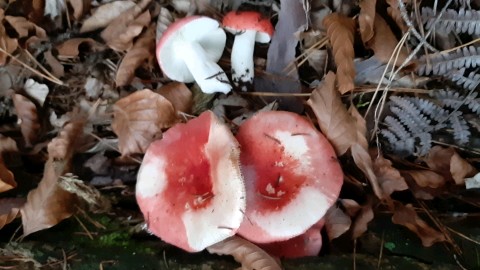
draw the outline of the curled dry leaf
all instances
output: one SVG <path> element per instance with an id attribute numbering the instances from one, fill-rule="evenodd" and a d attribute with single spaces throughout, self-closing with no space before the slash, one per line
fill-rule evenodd
<path id="1" fill-rule="evenodd" d="M 368 152 L 359 144 L 357 143 L 352 145 L 351 149 L 351 153 L 355 163 L 360 170 L 364 173 L 369 181 L 376 196 L 380 199 L 384 199 L 384 194 L 382 190 L 379 185 L 377 177 L 374 171 L 372 160 Z"/>
<path id="2" fill-rule="evenodd" d="M 233 236 L 211 246 L 206 249 L 211 253 L 222 255 L 229 255 L 233 256 L 236 261 L 242 264 L 242 269 L 255 270 L 280 270 L 282 269 L 280 264 L 266 252 L 254 244 L 242 238 L 235 236 Z"/>
<path id="3" fill-rule="evenodd" d="M 90 17 L 84 21 L 80 29 L 80 33 L 88 32 L 96 30 L 106 26 L 121 15 L 124 12 L 132 8 L 136 5 L 134 1 L 125 0 L 127 1 L 115 1 L 107 3 L 95 9 Z"/>
<path id="4" fill-rule="evenodd" d="M 192 109 L 193 102 L 193 98 L 192 93 L 189 89 L 184 83 L 176 82 L 171 82 L 163 86 L 154 92 L 160 94 L 171 102 L 175 109 L 175 110 L 186 113 L 190 113 Z"/>
<path id="5" fill-rule="evenodd" d="M 176 119 L 176 114 L 173 105 L 165 98 L 161 95 L 153 92 L 147 89 L 143 89 L 121 99 L 115 103 L 114 112 L 114 118 L 112 124 L 112 128 L 119 138 L 119 150 L 124 156 L 135 153 L 144 153 L 146 149 L 153 140 L 161 135 L 161 130 L 172 125 Z"/>
<path id="6" fill-rule="evenodd" d="M 358 3 L 361 9 L 358 18 L 360 33 L 363 42 L 366 43 L 373 37 L 374 33 L 374 21 L 376 13 L 376 0 L 362 0 Z"/>
<path id="7" fill-rule="evenodd" d="M 340 94 L 343 94 L 354 89 L 354 85 L 355 69 L 353 59 L 354 61 L 354 50 L 353 46 L 355 29 L 355 24 L 352 19 L 343 15 L 337 13 L 333 13 L 326 16 L 323 22 L 324 25 L 327 30 L 327 35 L 331 43 L 334 58 L 337 68 L 337 76 Z"/>
<path id="8" fill-rule="evenodd" d="M 8 152 L 13 152 L 17 151 L 17 146 L 14 140 L 8 137 L 4 137 L 4 136 L 0 134 L 0 193 L 4 192 L 16 187 L 17 183 L 15 182 L 13 173 L 7 168 L 4 162 L 3 153 Z"/>
<path id="9" fill-rule="evenodd" d="M 32 144 L 36 139 L 39 133 L 41 127 L 40 125 L 36 107 L 34 103 L 25 97 L 19 94 L 13 94 L 13 97 L 12 97 L 15 109 L 18 117 L 21 122 L 20 123 L 21 132 L 27 146 L 32 146 Z"/>
<path id="10" fill-rule="evenodd" d="M 387 12 L 390 16 L 395 22 L 402 32 L 402 33 L 406 33 L 408 30 L 408 28 L 403 19 L 401 14 L 402 14 L 399 8 L 398 1 L 399 0 L 386 0 L 389 6 L 387 9 Z"/>
<path id="11" fill-rule="evenodd" d="M 11 38 L 7 35 L 6 30 L 3 24 L 0 24 L 0 42 L 2 50 L 6 51 L 6 53 L 2 51 L 1 53 L 0 51 L 0 66 L 4 66 L 7 62 L 8 57 L 7 53 L 11 54 L 16 50 L 18 46 L 18 42 L 17 39 Z M 4 17 L 4 10 L 0 8 L 0 21 L 3 21 Z"/>
<path id="12" fill-rule="evenodd" d="M 465 178 L 468 177 L 473 177 L 478 171 L 464 159 L 456 152 L 455 152 L 450 161 L 450 170 L 453 179 L 457 185 L 460 185 L 465 183 Z"/>
<path id="13" fill-rule="evenodd" d="M 84 14 L 85 14 L 90 11 L 91 5 L 91 1 L 89 0 L 68 0 L 73 10 L 73 16 L 75 20 L 78 20 L 82 18 Z"/>
<path id="14" fill-rule="evenodd" d="M 74 212 L 76 200 L 75 195 L 62 189 L 58 184 L 59 178 L 69 171 L 70 164 L 75 148 L 76 143 L 80 140 L 83 134 L 84 122 L 80 120 L 66 124 L 62 130 L 48 145 L 48 150 L 49 158 L 46 163 L 43 177 L 36 189 L 30 191 L 27 197 L 27 201 L 21 210 L 24 236 L 26 236 L 37 231 L 52 227 L 62 220 L 71 216 Z"/>
<path id="15" fill-rule="evenodd" d="M 101 35 L 102 39 L 106 42 L 109 47 L 117 51 L 125 51 L 132 47 L 134 38 L 136 37 L 142 32 L 143 28 L 149 25 L 151 21 L 151 16 L 149 11 L 142 12 L 152 0 L 142 0 L 135 6 L 123 12 L 108 25 L 107 28 L 102 31 Z"/>
<path id="16" fill-rule="evenodd" d="M 6 225 L 13 221 L 16 218 L 20 216 L 20 210 L 24 203 L 25 203 L 25 199 L 23 198 L 0 198 L 0 230 Z"/>
<path id="17" fill-rule="evenodd" d="M 444 185 L 445 185 L 446 182 L 445 178 L 441 175 L 429 170 L 410 170 L 406 171 L 402 171 L 402 173 L 404 173 L 408 174 L 412 177 L 415 182 L 415 183 L 421 187 L 438 188 Z"/>
<path id="18" fill-rule="evenodd" d="M 88 46 L 89 50 L 93 52 L 98 51 L 102 49 L 102 45 L 90 38 L 72 38 L 56 46 L 57 52 L 58 50 L 58 55 L 57 57 L 61 60 L 66 60 L 78 57 L 80 53 L 79 49 L 81 45 L 84 46 Z"/>
<path id="19" fill-rule="evenodd" d="M 353 222 L 352 229 L 352 237 L 355 239 L 359 237 L 368 230 L 368 223 L 373 220 L 374 216 L 374 213 L 373 213 L 371 201 L 368 201 L 370 202 L 363 206 L 362 207 L 359 211 Z"/>
<path id="20" fill-rule="evenodd" d="M 378 154 L 378 151 L 371 151 L 371 156 L 373 160 L 373 169 L 376 176 L 383 192 L 386 196 L 390 196 L 393 192 L 407 190 L 408 186 L 405 180 L 401 175 L 399 171 L 393 167 L 391 161 Z"/>
<path id="21" fill-rule="evenodd" d="M 403 45 L 400 49 L 400 52 L 395 51 L 398 41 L 392 31 L 390 27 L 386 22 L 378 13 L 375 17 L 374 25 L 375 29 L 375 34 L 371 40 L 367 44 L 374 52 L 375 56 L 380 62 L 384 63 L 388 63 L 393 54 L 395 54 L 392 58 L 396 66 L 400 66 L 407 60 L 408 53 Z M 408 67 L 412 67 L 412 64 L 409 64 Z"/>
<path id="22" fill-rule="evenodd" d="M 133 46 L 126 54 L 122 60 L 118 68 L 115 80 L 117 86 L 119 87 L 127 85 L 131 82 L 134 76 L 135 70 L 142 65 L 145 61 L 152 62 L 155 54 L 155 39 L 154 26 L 152 25 L 138 38 Z"/>
<path id="23" fill-rule="evenodd" d="M 424 247 L 429 247 L 438 242 L 441 242 L 446 240 L 444 235 L 431 227 L 423 220 L 419 217 L 411 205 L 409 204 L 405 206 L 399 202 L 395 201 L 394 203 L 395 207 L 394 209 L 394 213 L 392 217 L 392 222 L 406 227 L 417 235 L 421 240 Z"/>
<path id="24" fill-rule="evenodd" d="M 350 216 L 345 213 L 342 209 L 335 205 L 334 204 L 327 212 L 325 216 L 325 226 L 329 241 L 335 239 L 347 232 L 350 228 L 352 222 Z"/>
<path id="25" fill-rule="evenodd" d="M 428 166 L 428 167 L 442 175 L 447 181 L 452 180 L 457 184 L 464 184 L 464 178 L 473 176 L 477 171 L 474 167 L 461 157 L 459 155 L 453 147 L 446 148 L 439 146 L 434 146 L 430 151 L 425 160 Z"/>

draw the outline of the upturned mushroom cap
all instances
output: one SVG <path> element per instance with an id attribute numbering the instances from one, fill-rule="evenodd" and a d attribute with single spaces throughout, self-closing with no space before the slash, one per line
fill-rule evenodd
<path id="1" fill-rule="evenodd" d="M 264 17 L 261 13 L 254 11 L 229 11 L 224 17 L 222 21 L 222 25 L 230 32 L 235 33 L 241 32 L 247 30 L 253 30 L 257 32 L 255 39 L 256 42 L 264 43 L 268 43 L 273 35 L 274 31 L 273 25 L 268 17 Z"/>
<path id="2" fill-rule="evenodd" d="M 239 166 L 239 151 L 238 144 L 228 128 L 218 120 L 212 112 L 206 112 L 185 124 L 178 124 L 165 132 L 163 138 L 152 143 L 147 150 L 137 177 L 136 194 L 137 201 L 146 221 L 149 230 L 164 241 L 190 252 L 199 251 L 207 247 L 235 234 L 244 216 L 245 204 L 245 194 L 244 185 Z"/>
<path id="3" fill-rule="evenodd" d="M 241 153 L 242 171 L 245 180 L 247 196 L 247 206 L 245 218 L 238 232 L 242 236 L 253 242 L 262 243 L 287 240 L 303 233 L 314 224 L 318 222 L 338 197 L 343 181 L 343 174 L 334 150 L 326 138 L 319 132 L 304 118 L 294 113 L 277 111 L 260 112 L 242 124 L 236 137 L 241 146 Z"/>

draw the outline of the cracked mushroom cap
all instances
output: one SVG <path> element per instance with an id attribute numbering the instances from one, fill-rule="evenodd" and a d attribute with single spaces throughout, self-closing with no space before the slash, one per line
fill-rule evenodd
<path id="1" fill-rule="evenodd" d="M 153 142 L 147 150 L 138 174 L 136 188 L 136 199 L 146 221 L 149 230 L 164 241 L 190 252 L 200 251 L 207 247 L 235 234 L 242 221 L 245 208 L 245 191 L 239 165 L 239 149 L 238 144 L 228 128 L 224 124 L 220 123 L 213 113 L 208 111 L 203 113 L 198 117 L 184 124 L 179 124 L 166 131 L 162 139 Z"/>
<path id="2" fill-rule="evenodd" d="M 252 242 L 265 243 L 286 240 L 302 234 L 320 220 L 337 199 L 343 182 L 343 173 L 333 148 L 325 137 L 318 131 L 304 118 L 294 113 L 278 111 L 260 112 L 242 124 L 236 137 L 241 146 L 241 154 L 242 172 L 245 180 L 247 199 L 247 207 L 244 220 L 237 233 Z"/>

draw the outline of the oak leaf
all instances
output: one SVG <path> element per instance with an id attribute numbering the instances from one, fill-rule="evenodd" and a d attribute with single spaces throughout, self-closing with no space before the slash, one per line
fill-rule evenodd
<path id="1" fill-rule="evenodd" d="M 423 220 L 419 217 L 411 205 L 409 204 L 405 206 L 399 202 L 395 201 L 394 213 L 392 217 L 392 222 L 406 227 L 413 232 L 421 239 L 423 246 L 428 247 L 432 246 L 434 243 L 441 242 L 446 240 L 444 235 L 431 227 Z"/>
<path id="2" fill-rule="evenodd" d="M 20 210 L 24 203 L 25 203 L 25 199 L 23 198 L 0 198 L 0 230 L 6 225 L 13 221 L 16 218 L 20 216 Z"/>
<path id="3" fill-rule="evenodd" d="M 8 152 L 13 152 L 18 151 L 17 146 L 14 140 L 8 137 L 4 137 L 4 136 L 0 134 L 0 193 L 7 191 L 16 187 L 18 185 L 15 181 L 13 173 L 6 167 L 3 157 L 3 153 Z"/>
<path id="4" fill-rule="evenodd" d="M 135 2 L 127 0 L 128 1 L 115 1 L 104 4 L 95 9 L 90 17 L 85 20 L 82 25 L 80 29 L 80 33 L 90 32 L 101 28 L 106 26 L 122 14 L 122 13 L 136 5 Z"/>
<path id="5" fill-rule="evenodd" d="M 144 153 L 146 149 L 152 141 L 160 136 L 163 128 L 167 128 L 175 122 L 176 118 L 175 110 L 171 102 L 159 94 L 155 93 L 147 89 L 136 92 L 117 101 L 114 107 L 114 118 L 112 122 L 112 128 L 119 138 L 119 150 L 124 156 L 135 153 Z"/>
<path id="6" fill-rule="evenodd" d="M 132 48 L 126 53 L 119 66 L 117 72 L 115 82 L 118 87 L 124 86 L 130 83 L 134 76 L 135 70 L 142 65 L 146 61 L 150 62 L 154 59 L 155 51 L 155 36 L 154 27 L 150 26 L 136 41 Z"/>
<path id="7" fill-rule="evenodd" d="M 355 24 L 353 20 L 347 16 L 336 13 L 333 13 L 328 15 L 324 18 L 323 23 L 327 31 L 327 37 L 329 38 L 333 53 L 334 58 L 337 68 L 337 78 L 339 86 L 338 90 L 343 94 L 354 89 L 354 84 L 355 71 L 354 62 L 354 42 Z"/>
<path id="8" fill-rule="evenodd" d="M 159 88 L 155 92 L 160 94 L 164 97 L 171 102 L 175 109 L 175 110 L 186 113 L 190 113 L 192 109 L 193 101 L 193 97 L 192 93 L 189 89 L 184 83 L 176 82 L 171 82 Z"/>
<path id="9" fill-rule="evenodd" d="M 363 42 L 366 43 L 373 37 L 374 33 L 374 23 L 376 12 L 376 0 L 362 0 L 358 3 L 361 9 L 358 18 L 360 34 Z"/>
<path id="10" fill-rule="evenodd" d="M 12 98 L 17 115 L 20 121 L 20 128 L 24 139 L 27 146 L 32 146 L 32 144 L 38 137 L 41 126 L 39 122 L 37 111 L 35 104 L 27 98 L 19 94 L 13 94 Z"/>

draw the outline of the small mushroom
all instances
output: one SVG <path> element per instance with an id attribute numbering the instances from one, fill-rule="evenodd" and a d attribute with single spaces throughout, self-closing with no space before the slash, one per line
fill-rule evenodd
<path id="1" fill-rule="evenodd" d="M 253 84 L 254 70 L 253 55 L 255 42 L 265 43 L 269 43 L 274 32 L 273 26 L 268 18 L 263 16 L 261 13 L 254 11 L 231 11 L 224 16 L 222 23 L 225 29 L 235 35 L 234 43 L 232 49 L 231 55 L 232 79 L 235 85 L 247 86 Z M 246 91 L 246 86 L 241 89 Z"/>
<path id="2" fill-rule="evenodd" d="M 146 221 L 149 230 L 164 241 L 190 252 L 200 251 L 207 247 L 235 234 L 243 219 L 245 207 L 245 189 L 239 165 L 239 145 L 227 127 L 218 120 L 212 112 L 206 112 L 184 124 L 179 124 L 166 131 L 162 139 L 153 142 L 147 150 L 138 174 L 136 188 L 136 199 Z"/>
<path id="3" fill-rule="evenodd" d="M 331 205 L 337 200 L 343 181 L 343 173 L 333 148 L 325 137 L 318 131 L 304 118 L 294 113 L 278 111 L 269 111 L 256 114 L 241 125 L 236 137 L 241 146 L 241 154 L 242 172 L 245 180 L 247 199 L 247 207 L 244 220 L 241 225 L 238 234 L 255 243 L 264 243 L 287 240 L 303 233 L 322 218 Z"/>
<path id="4" fill-rule="evenodd" d="M 232 88 L 225 73 L 216 62 L 221 58 L 225 45 L 226 39 L 226 35 L 224 31 L 216 20 L 203 16 L 190 16 L 179 20 L 169 26 L 160 39 L 156 49 L 156 54 L 159 65 L 165 75 L 173 80 L 187 83 L 196 82 L 204 93 L 213 93 L 215 92 L 228 93 Z"/>

